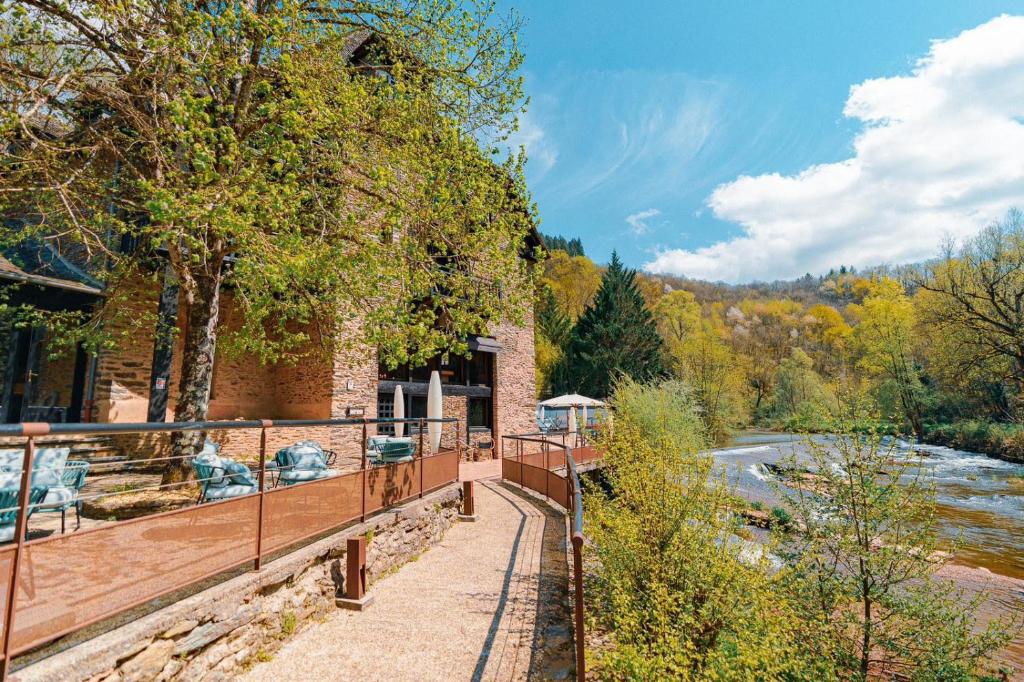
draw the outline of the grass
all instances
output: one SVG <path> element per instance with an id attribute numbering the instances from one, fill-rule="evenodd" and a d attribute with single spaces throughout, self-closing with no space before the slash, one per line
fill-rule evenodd
<path id="1" fill-rule="evenodd" d="M 125 493 L 137 491 L 142 489 L 146 486 L 141 483 L 126 482 L 112 486 L 108 492 L 111 493 Z"/>
<path id="2" fill-rule="evenodd" d="M 293 634 L 297 627 L 297 618 L 295 613 L 291 611 L 284 611 L 281 615 L 281 631 L 283 636 L 289 636 Z"/>

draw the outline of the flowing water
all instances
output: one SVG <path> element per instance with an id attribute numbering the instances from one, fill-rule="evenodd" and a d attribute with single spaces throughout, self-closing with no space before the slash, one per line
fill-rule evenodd
<path id="1" fill-rule="evenodd" d="M 1020 612 L 1024 607 L 1024 482 L 1024 465 L 1010 463 L 983 455 L 939 446 L 919 445 L 897 440 L 894 455 L 898 457 L 921 457 L 922 472 L 934 482 L 941 532 L 948 539 L 960 538 L 961 545 L 947 574 L 966 590 L 984 592 L 989 599 L 988 613 Z M 761 501 L 767 509 L 779 501 L 770 481 L 773 477 L 769 467 L 794 454 L 798 464 L 810 464 L 806 437 L 801 435 L 752 432 L 737 436 L 730 446 L 712 451 L 716 461 L 725 467 L 731 483 L 744 498 Z M 1005 652 L 1007 660 L 1020 670 L 1024 669 L 1024 639 L 1018 639 Z M 826 445 L 833 441 L 831 436 L 813 436 L 814 441 Z"/>

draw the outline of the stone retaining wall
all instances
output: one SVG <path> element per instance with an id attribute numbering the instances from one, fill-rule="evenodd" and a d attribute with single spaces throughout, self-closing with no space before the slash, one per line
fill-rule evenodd
<path id="1" fill-rule="evenodd" d="M 368 520 L 264 565 L 263 571 L 246 573 L 13 673 L 9 678 L 21 682 L 78 682 L 209 681 L 234 679 L 244 668 L 273 654 L 290 637 L 311 621 L 336 609 L 335 598 L 344 593 L 345 547 L 348 537 L 371 533 L 367 549 L 367 574 L 371 583 L 412 559 L 440 541 L 457 516 L 462 496 L 457 483 L 448 487 Z"/>

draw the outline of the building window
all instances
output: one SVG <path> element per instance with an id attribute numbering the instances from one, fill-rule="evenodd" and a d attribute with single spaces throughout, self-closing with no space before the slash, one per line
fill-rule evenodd
<path id="1" fill-rule="evenodd" d="M 491 398 L 468 398 L 467 418 L 469 429 L 492 429 L 492 402 Z"/>
<path id="2" fill-rule="evenodd" d="M 468 384 L 475 386 L 483 386 L 490 387 L 492 384 L 494 355 L 491 353 L 479 352 L 474 354 L 468 361 Z"/>
<path id="3" fill-rule="evenodd" d="M 383 393 L 379 393 L 377 403 L 377 417 L 381 419 L 394 418 L 394 394 Z M 394 435 L 394 428 L 393 424 L 377 424 L 377 432 L 382 435 Z"/>
<path id="4" fill-rule="evenodd" d="M 425 396 L 416 396 L 404 395 L 405 407 L 405 418 L 410 419 L 427 418 L 427 400 Z M 383 419 L 394 417 L 394 392 L 382 392 L 378 394 L 377 409 L 377 417 Z M 384 435 L 394 435 L 394 424 L 378 424 L 377 433 Z M 414 423 L 405 423 L 405 434 L 418 433 L 418 425 Z"/>

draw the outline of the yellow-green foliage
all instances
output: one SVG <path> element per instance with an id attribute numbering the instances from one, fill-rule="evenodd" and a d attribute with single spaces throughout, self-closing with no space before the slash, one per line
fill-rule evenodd
<path id="1" fill-rule="evenodd" d="M 597 675 L 612 680 L 713 680 L 830 679 L 831 674 L 802 653 L 800 626 L 788 604 L 773 592 L 773 578 L 758 548 L 733 536 L 729 489 L 716 473 L 711 458 L 696 454 L 705 441 L 692 399 L 679 382 L 654 387 L 625 382 L 618 385 L 613 400 L 615 418 L 613 432 L 603 441 L 610 492 L 590 490 L 586 502 L 586 526 L 592 549 L 592 583 L 587 592 L 588 607 L 609 644 L 595 653 Z"/>

